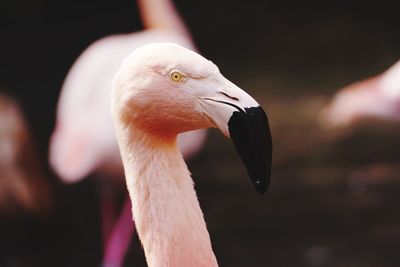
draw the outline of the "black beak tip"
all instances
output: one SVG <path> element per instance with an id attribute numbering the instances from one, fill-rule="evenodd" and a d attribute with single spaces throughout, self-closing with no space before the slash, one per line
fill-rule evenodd
<path id="1" fill-rule="evenodd" d="M 266 113 L 259 105 L 258 107 L 245 108 L 243 111 L 239 109 L 233 113 L 228 123 L 231 138 L 237 150 L 245 165 L 251 180 L 255 188 L 260 194 L 264 194 L 269 187 L 271 175 L 272 151 L 272 139 L 269 127 L 268 119 Z"/>
<path id="2" fill-rule="evenodd" d="M 269 179 L 264 179 L 256 178 L 255 180 L 254 178 L 254 183 L 253 183 L 256 190 L 262 195 L 266 193 L 269 187 Z M 261 182 L 263 181 L 268 181 L 266 182 Z"/>

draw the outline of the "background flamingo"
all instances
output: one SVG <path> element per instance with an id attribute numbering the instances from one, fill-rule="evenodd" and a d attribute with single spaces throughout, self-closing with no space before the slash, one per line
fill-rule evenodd
<path id="1" fill-rule="evenodd" d="M 255 188 L 261 193 L 265 192 L 269 184 L 271 168 L 272 146 L 267 117 L 263 110 L 255 100 L 223 76 L 212 62 L 189 50 L 171 43 L 156 43 L 139 48 L 127 58 L 116 76 L 113 91 L 112 110 L 119 145 L 121 152 L 128 188 L 132 202 L 134 217 L 149 267 L 173 266 L 198 267 L 219 266 L 211 247 L 211 242 L 189 172 L 177 147 L 177 134 L 199 128 L 218 127 L 227 137 L 231 137 L 246 166 Z"/>
<path id="2" fill-rule="evenodd" d="M 388 120 L 400 121 L 400 61 L 383 73 L 374 77 L 358 82 L 352 84 L 339 91 L 334 97 L 331 103 L 322 110 L 321 119 L 325 125 L 333 127 L 338 126 L 348 126 L 361 119 L 369 117 L 373 117 Z"/>
<path id="3" fill-rule="evenodd" d="M 6 215 L 10 216 L 22 213 L 27 213 L 33 215 L 43 214 L 43 212 L 49 209 L 50 197 L 49 187 L 39 163 L 37 153 L 32 142 L 31 134 L 25 120 L 23 113 L 16 101 L 9 96 L 0 93 L 0 215 Z"/>
<path id="4" fill-rule="evenodd" d="M 76 182 L 93 173 L 106 178 L 101 189 L 101 209 L 103 237 L 105 250 L 103 264 L 110 266 L 120 266 L 133 231 L 131 220 L 129 201 L 125 201 L 120 216 L 115 223 L 113 197 L 115 193 L 110 187 L 122 191 L 121 183 L 123 179 L 122 165 L 112 126 L 110 111 L 110 94 L 112 80 L 123 59 L 137 47 L 155 41 L 168 41 L 178 43 L 191 49 L 195 49 L 188 31 L 181 18 L 170 0 L 138 0 L 140 11 L 146 30 L 133 33 L 109 36 L 99 40 L 88 47 L 79 57 L 71 68 L 63 85 L 58 105 L 56 126 L 51 137 L 50 148 L 50 163 L 62 180 L 68 183 Z M 179 139 L 179 145 L 186 160 L 198 152 L 205 139 L 205 129 L 182 134 Z M 116 183 L 109 182 L 110 178 Z"/>

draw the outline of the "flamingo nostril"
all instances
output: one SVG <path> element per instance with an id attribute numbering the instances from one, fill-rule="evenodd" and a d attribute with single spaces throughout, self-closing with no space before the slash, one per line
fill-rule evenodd
<path id="1" fill-rule="evenodd" d="M 233 100 L 239 101 L 240 100 L 236 97 L 231 96 L 225 93 L 225 92 L 221 92 L 219 93 Z"/>

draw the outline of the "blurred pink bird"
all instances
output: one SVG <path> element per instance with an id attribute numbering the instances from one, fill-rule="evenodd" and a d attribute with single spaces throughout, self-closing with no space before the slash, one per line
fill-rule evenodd
<path id="1" fill-rule="evenodd" d="M 381 119 L 400 121 L 400 61 L 384 72 L 379 75 L 363 81 L 357 82 L 343 89 L 335 95 L 333 101 L 325 108 L 321 111 L 321 122 L 328 127 L 342 127 L 351 125 L 354 122 L 367 117 L 373 117 Z"/>
<path id="2" fill-rule="evenodd" d="M 171 0 L 138 0 L 139 7 L 141 16 L 146 29 L 140 32 L 108 36 L 93 43 L 82 53 L 71 68 L 63 84 L 57 110 L 56 126 L 50 140 L 50 164 L 63 181 L 69 183 L 77 182 L 92 173 L 122 183 L 124 178 L 122 164 L 115 136 L 110 113 L 110 97 L 112 81 L 118 69 L 125 58 L 138 47 L 153 42 L 173 42 L 191 49 L 195 49 L 189 32 L 174 6 Z M 134 229 L 131 219 L 130 203 L 127 197 L 120 216 L 115 223 L 113 229 L 109 229 L 114 222 L 113 215 L 114 206 L 110 201 L 107 194 L 101 194 L 101 205 L 104 252 L 103 265 L 117 267 L 122 265 L 124 256 Z M 179 146 L 185 158 L 189 158 L 198 152 L 205 140 L 206 130 L 197 130 L 179 135 Z"/>
<path id="3" fill-rule="evenodd" d="M 45 214 L 50 209 L 51 197 L 51 193 L 49 185 L 41 167 L 31 134 L 23 113 L 18 103 L 14 99 L 7 95 L 0 93 L 0 217 L 3 219 L 7 217 L 16 217 L 20 212 L 32 215 L 38 215 Z"/>

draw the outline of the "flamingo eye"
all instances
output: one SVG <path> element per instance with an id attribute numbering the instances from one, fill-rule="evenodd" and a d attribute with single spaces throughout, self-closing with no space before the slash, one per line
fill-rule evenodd
<path id="1" fill-rule="evenodd" d="M 184 77 L 179 71 L 175 70 L 171 72 L 170 75 L 170 79 L 175 82 L 182 82 Z"/>

